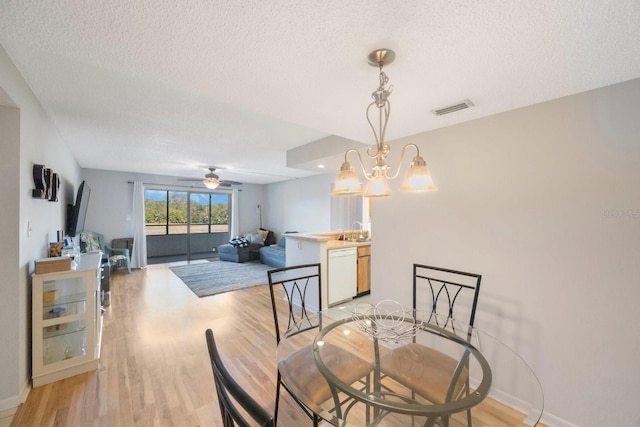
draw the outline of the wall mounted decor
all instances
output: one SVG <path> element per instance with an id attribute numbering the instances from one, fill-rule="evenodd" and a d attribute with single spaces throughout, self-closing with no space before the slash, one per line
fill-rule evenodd
<path id="1" fill-rule="evenodd" d="M 58 201 L 58 192 L 60 185 L 60 180 L 58 174 L 53 172 L 53 170 L 42 165 L 34 164 L 33 169 L 33 176 L 35 188 L 32 192 L 33 198 L 38 198 L 45 199 L 56 202 Z"/>

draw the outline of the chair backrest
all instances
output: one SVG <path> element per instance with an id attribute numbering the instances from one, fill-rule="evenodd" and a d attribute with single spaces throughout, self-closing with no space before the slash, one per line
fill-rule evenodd
<path id="1" fill-rule="evenodd" d="M 467 325 L 473 326 L 482 276 L 477 274 L 418 264 L 413 264 L 413 310 L 430 310 L 431 314 L 437 314 L 444 320 L 445 326 L 452 319 Z"/>
<path id="2" fill-rule="evenodd" d="M 212 329 L 207 329 L 205 334 L 210 358 L 213 371 L 214 381 L 219 403 L 223 425 L 225 427 L 232 427 L 236 424 L 242 427 L 256 425 L 268 427 L 275 426 L 272 416 L 249 395 L 244 391 L 232 377 L 225 367 L 220 357 L 215 341 Z M 254 422 L 250 422 L 246 417 L 250 417 Z"/>
<path id="3" fill-rule="evenodd" d="M 128 255 L 133 256 L 134 239 L 132 238 L 115 238 L 117 239 L 112 239 L 111 243 L 111 247 L 114 249 L 128 249 L 130 254 Z"/>
<path id="4" fill-rule="evenodd" d="M 311 322 L 308 316 L 309 312 L 314 312 L 320 310 L 322 306 L 321 287 L 321 268 L 319 263 L 284 267 L 268 271 L 268 277 L 274 320 L 277 344 L 279 343 L 281 334 L 293 326 L 297 324 L 300 332 L 320 326 Z M 284 291 L 284 299 L 276 295 L 275 290 L 280 284 Z M 287 318 L 286 322 L 279 322 L 279 312 Z M 286 305 L 286 308 L 281 307 Z"/>

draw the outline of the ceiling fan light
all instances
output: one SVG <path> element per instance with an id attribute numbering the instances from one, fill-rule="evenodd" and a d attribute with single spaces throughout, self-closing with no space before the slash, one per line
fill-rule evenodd
<path id="1" fill-rule="evenodd" d="M 220 185 L 220 181 L 214 178 L 207 178 L 203 180 L 203 184 L 209 189 L 215 189 Z"/>
<path id="2" fill-rule="evenodd" d="M 338 175 L 331 195 L 335 196 L 356 195 L 362 194 L 362 186 L 358 178 L 349 162 L 345 161 L 342 165 Z"/>
<path id="3" fill-rule="evenodd" d="M 416 156 L 413 160 L 410 168 L 400 189 L 401 191 L 408 192 L 424 192 L 437 190 L 437 188 L 434 184 L 431 176 L 427 168 L 426 163 L 421 156 Z"/>

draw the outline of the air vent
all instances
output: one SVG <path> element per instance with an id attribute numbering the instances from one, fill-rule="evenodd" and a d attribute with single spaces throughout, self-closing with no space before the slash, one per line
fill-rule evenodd
<path id="1" fill-rule="evenodd" d="M 435 115 L 439 116 L 451 113 L 472 107 L 474 104 L 470 100 L 466 99 L 466 100 L 456 104 L 441 108 L 436 110 L 431 110 Z"/>

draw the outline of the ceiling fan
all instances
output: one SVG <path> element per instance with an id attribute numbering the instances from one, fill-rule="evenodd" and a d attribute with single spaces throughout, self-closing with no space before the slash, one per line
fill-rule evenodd
<path id="1" fill-rule="evenodd" d="M 208 167 L 210 172 L 206 174 L 204 179 L 190 178 L 178 178 L 178 181 L 201 181 L 206 187 L 210 189 L 214 189 L 218 187 L 230 187 L 233 185 L 242 185 L 242 183 L 240 182 L 228 180 L 220 180 L 218 175 L 214 173 L 216 169 L 215 167 Z"/>

